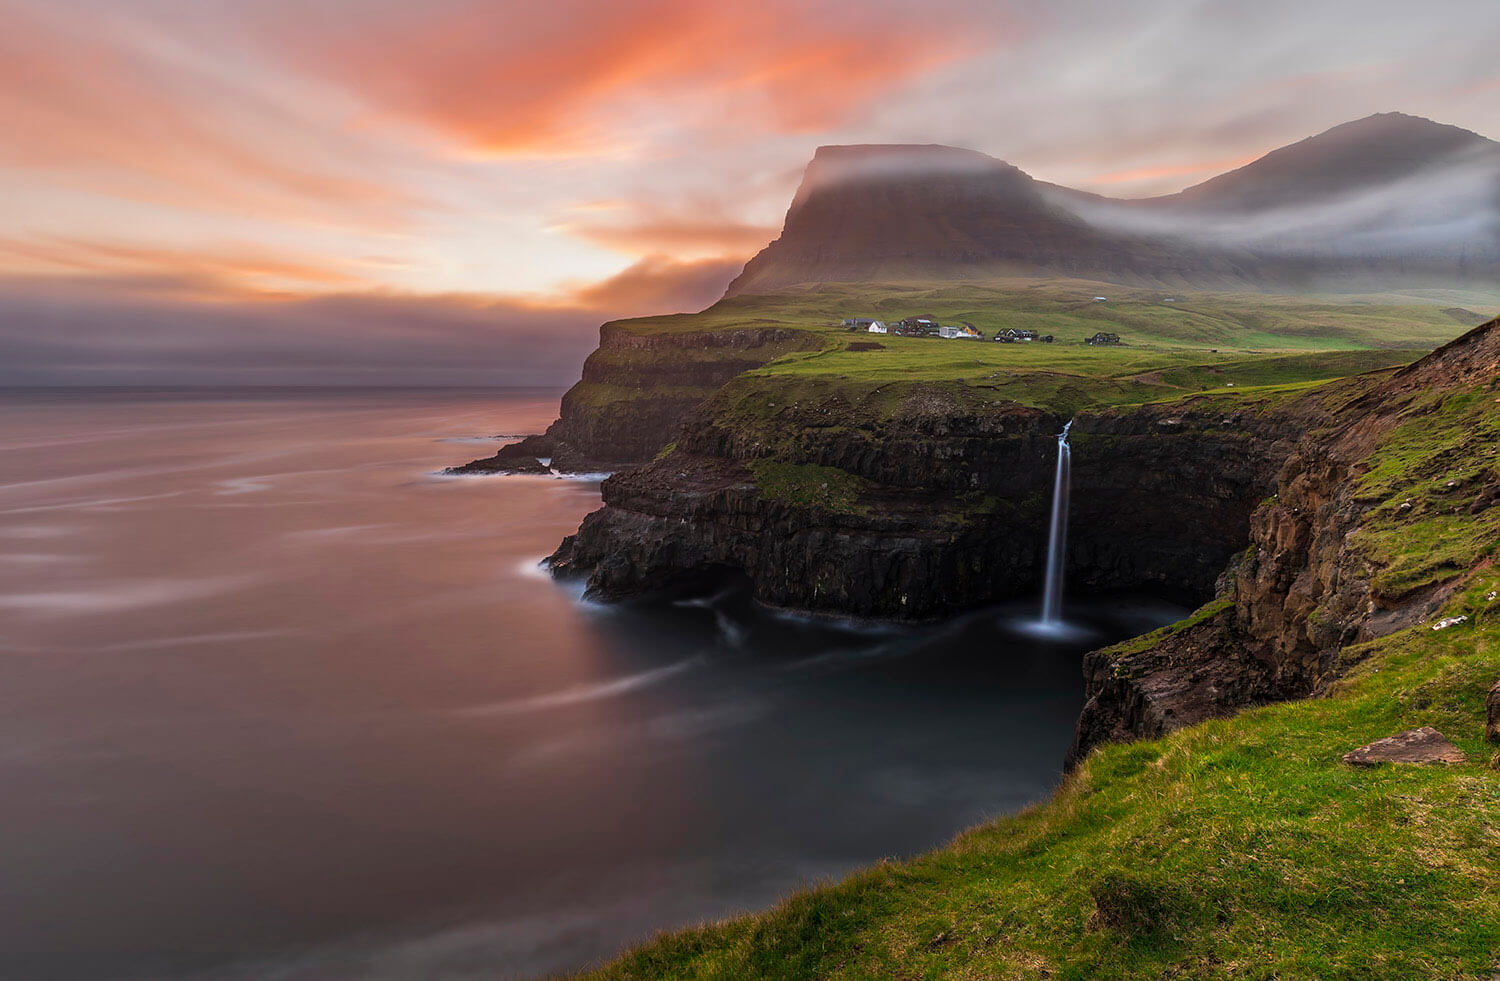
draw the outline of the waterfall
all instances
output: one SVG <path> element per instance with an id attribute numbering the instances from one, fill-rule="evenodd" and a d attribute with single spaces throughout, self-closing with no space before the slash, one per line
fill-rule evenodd
<path id="1" fill-rule="evenodd" d="M 1042 613 L 1042 625 L 1054 626 L 1060 623 L 1066 558 L 1066 545 L 1070 487 L 1071 449 L 1068 441 L 1071 419 L 1057 436 L 1058 452 L 1055 476 Z"/>

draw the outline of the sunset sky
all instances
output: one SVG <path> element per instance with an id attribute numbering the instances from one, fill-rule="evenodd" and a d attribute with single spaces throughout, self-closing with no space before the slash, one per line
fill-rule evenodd
<path id="1" fill-rule="evenodd" d="M 422 0 L 0 0 L 0 194 L 0 384 L 95 382 L 567 382 L 604 317 L 698 308 L 713 300 L 745 259 L 773 237 L 805 163 L 820 143 L 941 142 L 990 152 L 1042 179 L 1126 197 L 1176 190 L 1338 123 L 1380 111 L 1405 110 L 1500 138 L 1500 5 L 1487 0 L 1183 2 L 1179 0 L 964 0 L 742 3 L 713 0 Z"/>

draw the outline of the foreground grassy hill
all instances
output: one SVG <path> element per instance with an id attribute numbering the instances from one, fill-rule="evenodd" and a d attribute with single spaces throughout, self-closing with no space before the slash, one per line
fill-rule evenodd
<path id="1" fill-rule="evenodd" d="M 1344 412 L 1308 441 L 1362 446 L 1340 485 L 1342 506 L 1303 520 L 1351 531 L 1326 545 L 1374 597 L 1396 609 L 1409 597 L 1436 597 L 1440 604 L 1405 629 L 1332 648 L 1339 662 L 1315 698 L 1267 706 L 1199 724 L 1153 741 L 1104 746 L 1087 755 L 1050 803 L 965 833 L 947 847 L 913 860 L 885 863 L 842 882 L 798 893 L 770 911 L 661 937 L 587 976 L 600 979 L 1152 978 L 1493 978 L 1500 969 L 1500 781 L 1485 736 L 1485 692 L 1500 675 L 1500 576 L 1492 556 L 1500 531 L 1500 327 L 1492 327 L 1482 356 L 1462 353 L 1466 375 L 1449 382 L 1449 362 L 1427 360 L 1426 374 L 1382 375 L 1348 387 Z M 1437 727 L 1469 755 L 1465 764 L 1352 769 L 1340 757 L 1365 742 L 1420 725 Z M 1120 671 L 1145 650 L 1234 610 L 1228 593 L 1176 627 L 1119 647 Z M 1258 549 L 1274 549 L 1291 533 L 1275 497 L 1257 515 Z M 1334 592 L 1296 621 L 1309 628 L 1336 614 Z M 1301 473 L 1283 476 L 1282 497 L 1299 492 Z M 1436 630 L 1437 618 L 1467 618 Z"/>

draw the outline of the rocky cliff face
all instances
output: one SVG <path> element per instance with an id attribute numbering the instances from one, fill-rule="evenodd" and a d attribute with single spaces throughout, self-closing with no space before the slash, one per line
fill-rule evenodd
<path id="1" fill-rule="evenodd" d="M 817 349 L 824 341 L 809 331 L 750 324 L 712 329 L 672 329 L 675 318 L 606 323 L 601 327 L 599 348 L 585 361 L 581 380 L 563 396 L 558 420 L 543 433 L 506 447 L 494 456 L 452 469 L 453 473 L 526 472 L 534 467 L 536 457 L 548 457 L 559 470 L 579 472 L 612 470 L 645 462 L 673 440 L 684 417 L 732 378 L 792 351 Z"/>
<path id="2" fill-rule="evenodd" d="M 1098 742 L 1155 736 L 1250 704 L 1311 694 L 1331 682 L 1348 663 L 1347 646 L 1391 634 L 1431 616 L 1486 553 L 1484 543 L 1493 543 L 1500 484 L 1496 479 L 1493 443 L 1441 415 L 1469 399 L 1489 404 L 1500 381 L 1500 321 L 1493 321 L 1376 384 L 1351 380 L 1342 384 L 1347 401 L 1331 410 L 1330 418 L 1304 435 L 1278 469 L 1274 496 L 1257 508 L 1250 522 L 1249 547 L 1232 565 L 1220 585 L 1219 598 L 1191 620 L 1146 638 L 1087 655 L 1085 668 L 1088 697 L 1069 760 L 1074 762 Z"/>
<path id="3" fill-rule="evenodd" d="M 1034 590 L 1045 561 L 1046 522 L 1060 416 L 1008 402 L 990 402 L 964 386 L 884 385 L 871 392 L 792 393 L 756 379 L 756 384 L 734 384 L 691 416 L 669 455 L 604 482 L 604 505 L 552 557 L 557 575 L 586 576 L 591 594 L 612 599 L 671 589 L 723 571 L 748 575 L 758 599 L 772 605 L 869 617 L 924 618 Z M 1073 427 L 1074 504 L 1069 549 L 1069 580 L 1085 587 L 1148 587 L 1205 597 L 1230 554 L 1245 544 L 1250 514 L 1272 487 L 1276 470 L 1299 436 L 1324 410 L 1313 398 L 1268 409 L 1237 401 L 1202 398 L 1166 406 L 1143 406 L 1078 416 Z"/>

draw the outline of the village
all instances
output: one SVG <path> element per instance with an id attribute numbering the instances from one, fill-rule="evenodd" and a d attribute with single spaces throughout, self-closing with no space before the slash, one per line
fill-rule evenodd
<path id="1" fill-rule="evenodd" d="M 846 330 L 879 334 L 892 334 L 905 337 L 955 339 L 988 340 L 1000 343 L 1053 343 L 1055 339 L 1051 334 L 1040 334 L 1037 330 L 1022 328 L 1002 328 L 990 337 L 971 323 L 964 322 L 954 325 L 941 324 L 932 316 L 920 316 L 890 322 L 869 318 L 845 318 L 840 325 Z M 1118 334 L 1100 331 L 1084 342 L 1093 346 L 1117 346 L 1123 343 Z"/>

